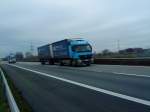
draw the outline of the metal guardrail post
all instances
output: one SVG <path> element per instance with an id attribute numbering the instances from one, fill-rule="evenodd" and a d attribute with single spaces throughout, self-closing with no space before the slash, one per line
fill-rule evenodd
<path id="1" fill-rule="evenodd" d="M 2 81 L 2 83 L 4 87 L 3 86 L 5 96 L 6 96 L 8 102 L 11 112 L 20 112 L 20 111 L 13 96 L 8 84 L 4 74 L 1 68 L 0 69 L 0 73 Z"/>

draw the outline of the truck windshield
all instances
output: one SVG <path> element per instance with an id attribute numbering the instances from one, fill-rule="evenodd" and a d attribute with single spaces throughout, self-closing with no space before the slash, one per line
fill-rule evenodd
<path id="1" fill-rule="evenodd" d="M 76 45 L 72 47 L 72 51 L 77 52 L 91 52 L 92 51 L 92 47 L 88 44 L 86 45 Z"/>

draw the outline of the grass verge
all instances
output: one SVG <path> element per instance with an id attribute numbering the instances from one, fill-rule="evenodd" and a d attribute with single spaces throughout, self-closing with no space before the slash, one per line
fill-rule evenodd
<path id="1" fill-rule="evenodd" d="M 0 75 L 0 112 L 10 112 L 9 107 L 7 103 L 6 98 L 4 96 L 3 92 L 2 79 Z"/>
<path id="2" fill-rule="evenodd" d="M 9 86 L 11 90 L 15 100 L 20 110 L 20 112 L 32 112 L 32 108 L 31 107 L 28 103 L 23 97 L 21 93 L 15 86 L 13 82 L 2 67 L 1 67 L 4 73 L 7 80 Z M 2 111 L 0 110 L 0 112 L 4 112 Z"/>

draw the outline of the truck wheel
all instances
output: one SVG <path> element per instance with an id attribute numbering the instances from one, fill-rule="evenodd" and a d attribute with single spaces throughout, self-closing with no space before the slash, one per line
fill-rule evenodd
<path id="1" fill-rule="evenodd" d="M 54 65 L 54 64 L 53 60 L 50 60 L 49 63 L 50 65 Z"/>
<path id="2" fill-rule="evenodd" d="M 87 63 L 86 66 L 90 66 L 91 64 L 92 63 Z"/>
<path id="3" fill-rule="evenodd" d="M 73 60 L 70 60 L 69 65 L 70 66 L 74 65 L 73 64 Z"/>
<path id="4" fill-rule="evenodd" d="M 43 65 L 45 65 L 45 62 L 43 61 L 40 63 Z"/>
<path id="5" fill-rule="evenodd" d="M 73 60 L 72 64 L 73 63 L 72 65 L 76 67 L 78 66 L 78 61 L 77 60 Z"/>
<path id="6" fill-rule="evenodd" d="M 61 60 L 59 64 L 61 65 L 59 66 L 64 66 L 64 64 Z"/>
<path id="7" fill-rule="evenodd" d="M 53 60 L 52 63 L 53 66 L 55 64 Z"/>

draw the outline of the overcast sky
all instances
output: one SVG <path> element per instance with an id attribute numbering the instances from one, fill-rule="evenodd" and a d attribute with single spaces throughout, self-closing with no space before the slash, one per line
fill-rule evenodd
<path id="1" fill-rule="evenodd" d="M 0 2 L 0 56 L 4 56 L 12 52 L 21 51 L 25 52 L 30 50 L 30 45 L 32 41 L 36 52 L 36 47 L 45 44 L 49 43 L 66 38 L 74 38 L 79 37 L 87 39 L 94 46 L 94 50 L 98 52 L 105 49 L 117 50 L 117 41 L 119 40 L 121 49 L 129 47 L 139 47 L 150 48 L 150 0 L 4 0 Z"/>

